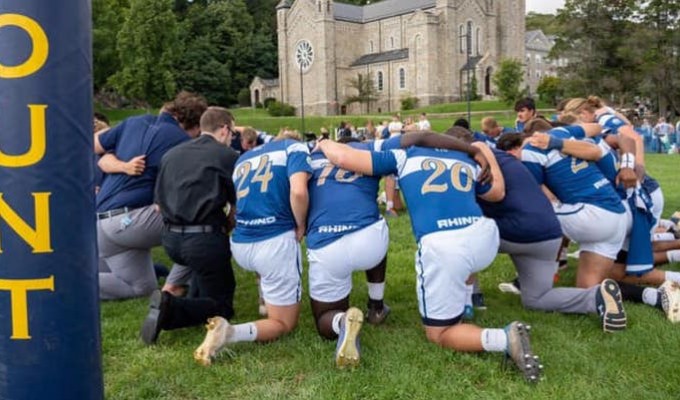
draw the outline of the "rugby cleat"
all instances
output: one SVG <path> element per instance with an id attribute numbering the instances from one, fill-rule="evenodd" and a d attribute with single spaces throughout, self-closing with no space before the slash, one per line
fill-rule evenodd
<path id="1" fill-rule="evenodd" d="M 530 333 L 529 335 L 530 326 L 518 321 L 515 321 L 506 326 L 505 330 L 508 343 L 504 361 L 504 365 L 507 365 L 510 359 L 517 366 L 522 373 L 525 380 L 529 383 L 537 383 L 540 379 L 543 368 L 539 361 L 539 357 L 533 354 L 530 343 Z"/>
<path id="2" fill-rule="evenodd" d="M 658 289 L 662 307 L 669 321 L 675 323 L 680 322 L 680 285 L 679 283 L 666 280 Z"/>
<path id="3" fill-rule="evenodd" d="M 336 349 L 335 356 L 336 366 L 340 368 L 351 367 L 355 367 L 359 365 L 360 361 L 360 351 L 359 336 L 364 317 L 362 312 L 358 308 L 350 307 L 345 314 L 341 326 Z"/>
<path id="4" fill-rule="evenodd" d="M 612 333 L 613 332 L 625 330 L 627 323 L 627 319 L 622 300 L 621 291 L 617 283 L 611 279 L 605 279 L 600 285 L 596 294 L 596 302 L 598 314 L 600 315 L 603 331 Z"/>
<path id="5" fill-rule="evenodd" d="M 383 304 L 382 308 L 372 307 L 369 301 L 368 311 L 367 309 L 366 318 L 368 323 L 374 325 L 378 325 L 384 322 L 390 313 L 391 309 L 387 304 Z"/>
<path id="6" fill-rule="evenodd" d="M 511 282 L 503 282 L 498 285 L 499 290 L 504 293 L 509 293 L 517 295 L 521 295 L 521 291 L 519 282 L 518 278 L 516 278 Z"/>
<path id="7" fill-rule="evenodd" d="M 145 345 L 152 345 L 156 343 L 161 330 L 163 323 L 166 318 L 172 297 L 171 293 L 156 290 L 150 295 L 149 310 L 140 330 L 140 337 Z"/>
<path id="8" fill-rule="evenodd" d="M 199 363 L 205 366 L 211 365 L 213 359 L 221 349 L 222 349 L 234 332 L 233 326 L 225 319 L 221 317 L 214 317 L 208 319 L 206 326 L 207 333 L 205 338 L 201 345 L 194 351 L 194 359 Z"/>
<path id="9" fill-rule="evenodd" d="M 482 310 L 486 310 L 487 308 L 485 301 L 484 294 L 480 292 L 478 293 L 473 293 L 472 296 L 472 304 L 475 309 Z"/>

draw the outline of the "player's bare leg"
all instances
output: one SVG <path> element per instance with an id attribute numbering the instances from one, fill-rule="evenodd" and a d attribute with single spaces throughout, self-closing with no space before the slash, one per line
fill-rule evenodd
<path id="1" fill-rule="evenodd" d="M 366 273 L 369 301 L 368 299 L 366 318 L 369 323 L 376 325 L 384 322 L 391 310 L 384 302 L 385 279 L 387 260 L 387 256 L 385 256 L 381 262 L 375 267 L 366 271 Z"/>

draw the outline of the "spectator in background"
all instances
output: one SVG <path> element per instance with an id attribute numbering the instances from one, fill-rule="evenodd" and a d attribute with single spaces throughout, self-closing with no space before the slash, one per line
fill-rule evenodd
<path id="1" fill-rule="evenodd" d="M 419 130 L 419 127 L 417 123 L 415 123 L 412 117 L 407 117 L 404 123 L 403 132 L 413 132 Z"/>
<path id="2" fill-rule="evenodd" d="M 658 153 L 665 153 L 669 148 L 670 139 L 670 135 L 674 133 L 674 129 L 673 125 L 669 124 L 664 117 L 660 117 L 657 124 L 654 128 L 654 134 L 657 139 L 658 147 Z"/>
<path id="3" fill-rule="evenodd" d="M 372 140 L 376 139 L 376 129 L 373 123 L 373 121 L 369 119 L 366 123 L 365 128 L 365 139 L 370 140 Z"/>
<path id="4" fill-rule="evenodd" d="M 389 121 L 385 120 L 383 120 L 380 125 L 376 128 L 376 133 L 379 137 L 381 139 L 388 139 L 390 135 L 389 130 Z"/>
<path id="5" fill-rule="evenodd" d="M 652 141 L 653 133 L 653 129 L 647 118 L 644 118 L 641 125 L 638 129 L 638 131 L 643 137 L 646 152 L 647 151 L 652 151 L 653 146 Z"/>
<path id="6" fill-rule="evenodd" d="M 419 118 L 418 125 L 418 130 L 423 131 L 430 131 L 431 129 L 431 125 L 429 121 L 426 116 L 426 113 L 421 113 Z"/>

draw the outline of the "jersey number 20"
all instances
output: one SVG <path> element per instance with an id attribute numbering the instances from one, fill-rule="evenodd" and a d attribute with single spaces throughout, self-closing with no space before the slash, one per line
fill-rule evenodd
<path id="1" fill-rule="evenodd" d="M 448 191 L 448 183 L 434 184 L 432 182 L 447 171 L 447 166 L 443 161 L 435 159 L 427 159 L 422 162 L 421 167 L 424 171 L 433 171 L 424 183 L 421 189 L 421 194 L 434 193 L 442 193 Z M 453 187 L 457 190 L 463 192 L 469 192 L 473 186 L 473 173 L 470 167 L 460 163 L 456 163 L 452 165 L 450 172 L 450 180 Z M 467 178 L 465 184 L 462 183 L 462 177 L 463 173 Z"/>

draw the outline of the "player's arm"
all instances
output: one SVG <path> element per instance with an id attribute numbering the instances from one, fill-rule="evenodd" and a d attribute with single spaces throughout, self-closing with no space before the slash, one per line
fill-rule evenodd
<path id="1" fill-rule="evenodd" d="M 416 133 L 408 133 L 400 136 L 400 144 L 402 148 L 414 146 L 454 150 L 466 153 L 478 163 L 482 170 L 478 180 L 483 183 L 491 182 L 489 180 L 494 178 L 489 169 L 490 161 L 486 155 L 490 154 L 493 156 L 490 150 L 486 153 L 481 151 L 479 147 L 474 146 L 466 142 L 455 137 L 440 134 L 433 132 L 418 132 Z"/>
<path id="2" fill-rule="evenodd" d="M 491 187 L 492 188 L 485 193 L 478 196 L 486 201 L 495 202 L 499 202 L 503 200 L 505 196 L 505 187 L 502 173 L 496 159 L 489 147 L 485 143 L 477 142 L 472 144 L 475 148 L 479 149 L 480 153 L 488 160 L 491 177 L 492 175 Z"/>
<path id="3" fill-rule="evenodd" d="M 110 130 L 110 128 L 105 128 L 105 129 L 95 132 L 94 137 L 94 149 L 95 153 L 100 155 L 105 153 L 106 151 L 102 145 L 99 138 L 100 135 Z"/>
<path id="4" fill-rule="evenodd" d="M 594 137 L 599 135 L 602 134 L 602 126 L 598 123 L 578 123 L 580 124 L 576 124 L 581 127 L 585 132 L 585 137 Z"/>
<path id="5" fill-rule="evenodd" d="M 349 146 L 328 140 L 323 140 L 318 142 L 317 149 L 322 151 L 330 162 L 338 167 L 349 171 L 356 172 L 366 175 L 373 175 L 372 153 L 368 151 L 355 149 Z"/>
<path id="6" fill-rule="evenodd" d="M 544 150 L 557 150 L 565 154 L 584 160 L 593 161 L 599 161 L 602 157 L 602 150 L 595 144 L 581 140 L 568 140 L 544 133 L 536 132 L 529 138 L 528 143 L 537 148 Z"/>
<path id="7" fill-rule="evenodd" d="M 618 134 L 618 141 L 620 153 L 620 167 L 616 179 L 616 183 L 621 183 L 626 188 L 634 188 L 641 179 L 636 171 L 640 172 L 644 177 L 644 145 L 638 135 L 635 133 L 630 125 L 619 127 Z"/>
<path id="8" fill-rule="evenodd" d="M 107 153 L 102 156 L 98 162 L 98 165 L 102 171 L 108 174 L 126 174 L 132 176 L 137 176 L 142 174 L 145 169 L 145 159 L 146 155 L 137 156 L 126 162 L 119 160 L 113 153 Z"/>
<path id="9" fill-rule="evenodd" d="M 305 234 L 306 224 L 309 202 L 308 187 L 309 173 L 305 172 L 296 172 L 289 177 L 290 187 L 290 202 L 296 225 L 296 237 L 299 242 Z"/>

